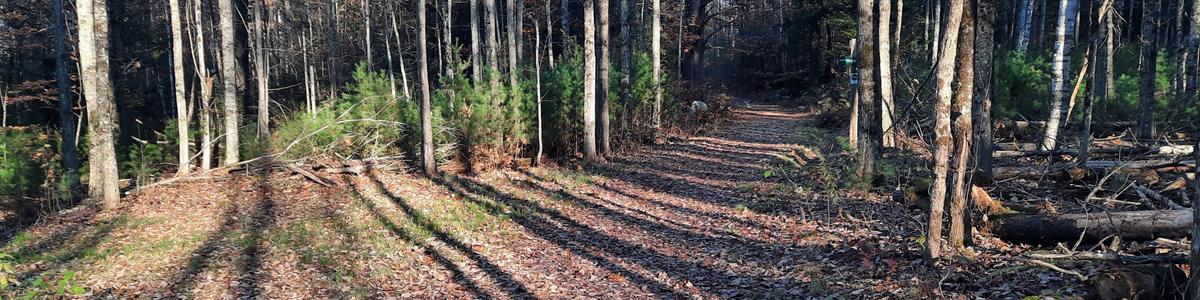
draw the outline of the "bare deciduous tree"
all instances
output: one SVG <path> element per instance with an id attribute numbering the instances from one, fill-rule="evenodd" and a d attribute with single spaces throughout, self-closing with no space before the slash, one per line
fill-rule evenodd
<path id="1" fill-rule="evenodd" d="M 111 78 L 108 48 L 109 38 L 108 9 L 106 0 L 81 0 L 76 2 L 77 8 L 79 51 L 82 85 L 87 105 L 89 139 L 89 196 L 92 201 L 96 201 L 109 211 L 116 207 L 120 198 L 118 187 L 119 174 L 115 149 L 115 134 L 118 129 L 118 119 Z"/>

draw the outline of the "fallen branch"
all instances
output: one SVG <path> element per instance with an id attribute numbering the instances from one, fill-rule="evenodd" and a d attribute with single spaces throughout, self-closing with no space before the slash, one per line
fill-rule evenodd
<path id="1" fill-rule="evenodd" d="M 1024 255 L 1030 258 L 1044 260 L 1080 260 L 1103 261 L 1109 261 L 1124 264 L 1166 263 L 1177 264 L 1183 264 L 1188 262 L 1188 257 L 1179 255 L 1154 255 L 1150 256 L 1144 255 L 1124 255 L 1109 253 L 1083 252 L 1073 252 L 1071 253 L 1032 253 Z"/>
<path id="2" fill-rule="evenodd" d="M 1079 272 L 1062 268 L 1050 263 L 1040 260 L 1034 259 L 1018 258 L 1014 258 L 1014 260 L 1033 264 L 1041 266 L 1064 274 L 1074 276 L 1081 281 L 1086 281 L 1087 277 Z"/>
<path id="3" fill-rule="evenodd" d="M 1134 184 L 1133 187 L 1134 191 L 1141 197 L 1150 199 L 1155 201 L 1171 209 L 1178 210 L 1187 209 L 1174 201 L 1168 198 L 1153 190 L 1137 184 Z"/>

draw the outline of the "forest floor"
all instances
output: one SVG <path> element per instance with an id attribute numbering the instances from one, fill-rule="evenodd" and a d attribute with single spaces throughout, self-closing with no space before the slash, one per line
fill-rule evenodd
<path id="1" fill-rule="evenodd" d="M 56 282 L 72 271 L 71 284 L 83 287 L 90 298 L 177 297 L 216 299 L 243 298 L 414 298 L 437 299 L 488 298 L 604 298 L 608 299 L 683 298 L 852 298 L 856 299 L 983 298 L 1020 298 L 1027 295 L 1075 296 L 1081 283 L 1072 277 L 1003 259 L 1006 249 L 980 249 L 973 260 L 955 260 L 943 266 L 931 266 L 921 255 L 923 213 L 891 200 L 889 191 L 867 192 L 849 186 L 852 164 L 837 131 L 817 128 L 815 111 L 764 104 L 741 104 L 714 131 L 696 136 L 671 138 L 665 143 L 627 151 L 588 167 L 554 166 L 431 179 L 406 173 L 375 171 L 368 175 L 334 178 L 339 187 L 325 188 L 295 176 L 276 174 L 243 174 L 220 180 L 191 182 L 142 190 L 124 200 L 119 210 L 101 214 L 90 208 L 69 209 L 0 242 L 0 252 L 13 254 L 17 275 L 28 283 L 9 292 L 30 291 L 31 277 Z"/>

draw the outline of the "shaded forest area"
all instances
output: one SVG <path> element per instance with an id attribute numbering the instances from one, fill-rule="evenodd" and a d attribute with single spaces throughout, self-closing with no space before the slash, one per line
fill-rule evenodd
<path id="1" fill-rule="evenodd" d="M 752 0 L 194 0 L 124 1 L 0 0 L 0 296 L 245 298 L 818 298 L 1001 298 L 1194 299 L 1200 292 L 1200 259 L 1197 167 L 1200 2 L 1185 0 Z"/>

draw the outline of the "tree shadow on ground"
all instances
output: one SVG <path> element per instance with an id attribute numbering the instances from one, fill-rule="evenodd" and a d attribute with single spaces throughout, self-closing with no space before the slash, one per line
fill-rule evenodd
<path id="1" fill-rule="evenodd" d="M 511 275 L 507 273 L 470 248 L 440 229 L 426 217 L 415 210 L 402 198 L 390 191 L 374 172 L 367 172 L 373 185 L 373 189 L 384 196 L 407 216 L 410 222 L 431 233 L 435 239 L 447 245 L 474 262 L 486 273 L 494 279 L 510 298 L 531 298 L 531 294 L 525 286 L 513 279 Z M 385 226 L 392 233 L 407 243 L 419 246 L 425 254 L 429 256 L 440 266 L 450 272 L 455 281 L 464 286 L 478 299 L 491 299 L 495 297 L 485 291 L 480 285 L 473 280 L 458 266 L 446 256 L 440 252 L 432 245 L 395 223 L 386 213 L 367 197 L 365 191 L 356 187 L 351 190 L 365 205 L 374 218 Z"/>
<path id="2" fill-rule="evenodd" d="M 653 249 L 628 242 L 585 224 L 586 220 L 577 220 L 568 216 L 559 210 L 547 208 L 532 200 L 520 198 L 474 179 L 457 177 L 438 183 L 469 201 L 487 207 L 496 205 L 483 200 L 479 197 L 491 197 L 502 203 L 531 212 L 513 219 L 530 233 L 612 272 L 624 276 L 634 283 L 648 289 L 658 297 L 666 299 L 687 298 L 686 293 L 672 286 L 638 273 L 621 265 L 627 263 L 634 264 L 652 273 L 664 274 L 674 280 L 693 282 L 700 290 L 718 295 L 728 294 L 731 281 L 768 288 L 786 284 L 775 279 L 754 275 L 742 274 L 661 253 Z M 710 241 L 719 241 L 721 239 L 671 228 L 621 213 L 576 197 L 565 200 L 619 222 L 631 224 L 647 232 L 661 232 L 665 235 L 680 235 L 695 239 L 696 243 L 682 245 L 694 249 L 717 250 L 736 247 L 735 251 L 744 251 L 745 247 L 760 248 L 744 241 L 730 240 L 725 243 L 706 244 Z M 552 191 L 542 190 L 537 192 L 564 197 L 569 196 Z M 603 255 L 594 252 L 599 250 Z"/>
<path id="3" fill-rule="evenodd" d="M 244 194 L 235 194 L 241 191 L 228 191 L 224 194 L 228 206 L 223 213 L 222 221 L 218 228 L 209 233 L 199 247 L 191 252 L 185 266 L 174 275 L 168 278 L 167 290 L 173 295 L 189 295 L 199 282 L 199 276 L 209 269 L 219 253 L 227 247 L 242 247 L 237 253 L 236 267 L 238 272 L 234 291 L 238 298 L 251 298 L 260 297 L 263 291 L 261 285 L 265 273 L 262 269 L 262 263 L 267 250 L 263 242 L 265 232 L 275 225 L 276 204 L 269 171 L 261 171 L 254 174 L 254 192 L 248 197 Z M 247 237 L 239 240 L 231 236 L 240 229 Z M 242 206 L 253 205 L 251 211 L 243 211 Z"/>
<path id="4" fill-rule="evenodd" d="M 47 263 L 35 264 L 35 267 L 16 276 L 17 280 L 28 280 L 42 276 L 49 272 L 60 269 L 64 266 L 95 253 L 97 247 L 104 243 L 111 233 L 125 221 L 128 215 L 127 206 L 123 205 L 107 217 L 99 219 L 100 209 L 91 207 L 81 212 L 80 220 L 56 232 L 50 236 L 35 244 L 21 249 L 12 255 L 18 261 L 48 258 L 52 260 Z M 43 254 L 65 249 L 69 247 L 68 251 L 60 255 L 38 257 Z M 74 243 L 70 242 L 82 238 L 82 242 Z"/>

